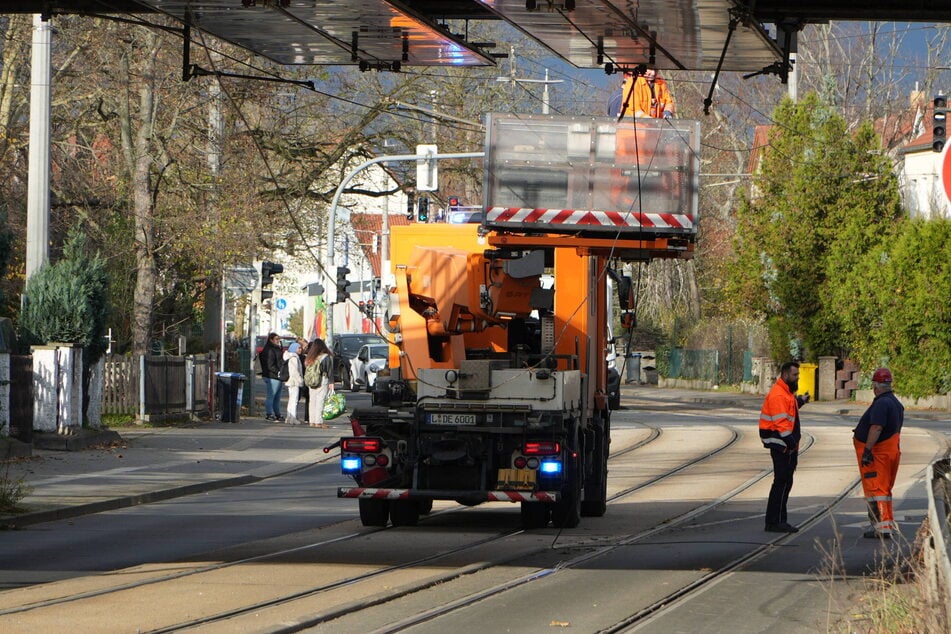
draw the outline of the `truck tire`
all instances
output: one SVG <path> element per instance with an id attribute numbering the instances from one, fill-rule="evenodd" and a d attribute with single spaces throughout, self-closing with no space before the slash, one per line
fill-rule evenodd
<path id="1" fill-rule="evenodd" d="M 390 519 L 394 527 L 403 526 L 416 526 L 419 518 L 419 507 L 416 500 L 395 500 L 390 502 Z"/>
<path id="2" fill-rule="evenodd" d="M 560 528 L 575 528 L 580 524 L 581 512 L 582 484 L 585 471 L 584 467 L 585 449 L 582 444 L 582 436 L 577 422 L 575 422 L 568 436 L 568 440 L 576 456 L 573 460 L 565 460 L 564 486 L 560 500 L 553 505 L 551 513 L 553 525 Z"/>
<path id="3" fill-rule="evenodd" d="M 345 364 L 341 369 L 341 383 L 340 390 L 352 390 L 352 379 L 350 370 Z"/>
<path id="4" fill-rule="evenodd" d="M 538 502 L 521 502 L 521 524 L 524 529 L 535 529 L 544 528 L 548 525 L 550 513 L 550 505 Z"/>
<path id="5" fill-rule="evenodd" d="M 367 499 L 358 499 L 360 518 L 363 526 L 386 527 L 389 510 L 387 500 Z"/>
<path id="6" fill-rule="evenodd" d="M 586 517 L 601 517 L 606 513 L 608 461 L 610 438 L 610 421 L 608 414 L 604 419 L 603 425 L 597 430 L 593 459 L 593 472 L 591 482 L 586 483 L 584 499 L 581 504 L 581 516 Z"/>

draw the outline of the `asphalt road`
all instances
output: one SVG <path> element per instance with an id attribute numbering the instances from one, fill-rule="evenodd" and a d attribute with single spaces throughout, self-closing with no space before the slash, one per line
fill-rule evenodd
<path id="1" fill-rule="evenodd" d="M 30 585 L 0 593 L 0 628 L 5 632 L 53 631 L 67 622 L 73 632 L 171 631 L 201 626 L 203 631 L 446 632 L 544 632 L 567 627 L 575 631 L 740 632 L 806 632 L 870 628 L 854 598 L 882 563 L 905 558 L 926 508 L 921 473 L 943 444 L 940 436 L 914 420 L 906 424 L 896 510 L 904 535 L 890 543 L 862 539 L 864 504 L 854 487 L 857 473 L 849 439 L 854 419 L 830 413 L 810 412 L 805 424 L 811 446 L 804 450 L 790 502 L 790 520 L 803 528 L 794 536 L 763 533 L 763 510 L 770 481 L 768 459 L 756 436 L 755 413 L 734 406 L 643 402 L 614 414 L 608 513 L 602 518 L 584 518 L 578 529 L 521 531 L 518 506 L 501 504 L 467 508 L 440 502 L 418 527 L 380 530 L 360 526 L 355 501 L 336 499 L 335 487 L 347 484 L 334 461 L 252 484 L 7 532 L 0 539 L 0 582 Z"/>

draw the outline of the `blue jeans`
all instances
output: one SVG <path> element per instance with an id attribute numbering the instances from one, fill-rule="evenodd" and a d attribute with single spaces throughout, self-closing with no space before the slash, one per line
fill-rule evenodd
<path id="1" fill-rule="evenodd" d="M 264 377 L 264 381 L 266 390 L 265 405 L 266 416 L 271 416 L 280 417 L 280 405 L 283 383 L 279 380 L 275 378 Z"/>

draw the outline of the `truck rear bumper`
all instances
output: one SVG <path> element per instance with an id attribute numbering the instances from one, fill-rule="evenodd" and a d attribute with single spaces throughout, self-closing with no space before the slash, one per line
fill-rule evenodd
<path id="1" fill-rule="evenodd" d="M 513 491 L 507 490 L 485 491 L 468 491 L 392 489 L 357 487 L 339 487 L 337 494 L 338 498 L 378 499 L 393 500 L 415 499 L 448 500 L 458 501 L 464 504 L 476 504 L 484 502 L 534 502 L 553 503 L 558 501 L 561 496 L 559 491 Z"/>

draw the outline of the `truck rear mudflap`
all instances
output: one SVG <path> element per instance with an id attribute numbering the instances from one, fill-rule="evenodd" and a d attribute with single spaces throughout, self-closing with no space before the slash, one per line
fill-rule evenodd
<path id="1" fill-rule="evenodd" d="M 376 499 L 381 500 L 408 500 L 412 499 L 429 500 L 450 500 L 469 505 L 480 504 L 486 502 L 531 502 L 554 503 L 560 499 L 562 493 L 558 491 L 518 491 L 508 490 L 474 491 L 410 489 L 369 488 L 365 487 L 339 487 L 337 494 L 338 498 Z"/>

